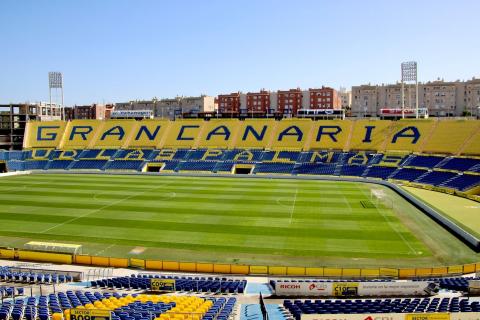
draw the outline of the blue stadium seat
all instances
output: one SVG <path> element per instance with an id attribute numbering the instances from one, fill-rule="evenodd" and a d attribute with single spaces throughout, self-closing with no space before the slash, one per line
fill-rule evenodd
<path id="1" fill-rule="evenodd" d="M 72 162 L 71 160 L 53 160 L 49 162 L 48 169 L 61 169 L 66 170 L 67 168 Z"/>
<path id="2" fill-rule="evenodd" d="M 177 171 L 213 171 L 217 163 L 218 162 L 212 161 L 187 161 L 183 162 L 180 162 L 177 168 Z"/>
<path id="3" fill-rule="evenodd" d="M 336 166 L 336 164 L 313 163 L 303 163 L 298 166 L 296 166 L 293 172 L 295 174 L 321 175 L 334 175 Z"/>
<path id="4" fill-rule="evenodd" d="M 48 162 L 48 160 L 29 160 L 24 162 L 24 170 L 43 170 L 45 169 Z"/>
<path id="5" fill-rule="evenodd" d="M 71 169 L 75 170 L 80 169 L 90 169 L 101 170 L 106 164 L 108 160 L 77 160 L 79 161 L 75 161 Z"/>
<path id="6" fill-rule="evenodd" d="M 449 159 L 443 164 L 440 167 L 444 169 L 463 171 L 468 171 L 472 168 L 478 165 L 480 165 L 480 159 L 464 158 L 458 158 L 454 157 Z"/>
<path id="7" fill-rule="evenodd" d="M 115 160 L 109 162 L 106 168 L 106 170 L 128 170 L 139 171 L 142 169 L 144 162 L 143 160 Z"/>
<path id="8" fill-rule="evenodd" d="M 376 178 L 386 179 L 398 168 L 394 167 L 393 167 L 373 166 L 369 167 L 364 176 Z"/>
<path id="9" fill-rule="evenodd" d="M 439 164 L 440 162 L 444 160 L 444 157 L 439 156 L 421 155 L 412 155 L 404 164 L 403 162 L 403 166 L 421 167 L 428 168 L 432 168 Z"/>
<path id="10" fill-rule="evenodd" d="M 461 174 L 439 185 L 441 186 L 455 189 L 460 191 L 464 191 L 475 187 L 479 185 L 480 185 L 480 175 Z"/>
<path id="11" fill-rule="evenodd" d="M 345 176 L 361 176 L 364 172 L 367 167 L 364 165 L 343 165 L 341 166 L 340 175 Z"/>
<path id="12" fill-rule="evenodd" d="M 432 171 L 428 173 L 415 180 L 415 182 L 423 183 L 435 186 L 437 186 L 450 179 L 456 176 L 458 174 L 457 173 L 438 171 Z"/>
<path id="13" fill-rule="evenodd" d="M 411 168 L 400 168 L 400 170 L 394 173 L 390 178 L 393 179 L 409 181 L 413 181 L 420 177 L 422 175 L 428 172 L 426 170 Z"/>
<path id="14" fill-rule="evenodd" d="M 263 162 L 265 163 L 259 163 L 255 165 L 254 172 L 255 174 L 260 173 L 274 173 L 287 174 L 291 174 L 295 166 L 295 164 L 291 163 L 267 163 Z"/>
<path id="15" fill-rule="evenodd" d="M 302 314 L 342 314 L 383 313 L 413 313 L 456 312 L 476 312 L 480 311 L 480 303 L 477 301 L 471 301 L 467 298 L 454 298 L 446 297 L 444 298 L 410 298 L 378 299 L 366 299 L 362 300 L 358 299 L 330 300 L 293 300 L 285 300 L 283 305 L 292 315 L 297 320 L 301 318 Z"/>

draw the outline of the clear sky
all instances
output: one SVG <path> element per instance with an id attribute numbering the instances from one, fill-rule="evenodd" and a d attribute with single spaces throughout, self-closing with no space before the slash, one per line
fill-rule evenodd
<path id="1" fill-rule="evenodd" d="M 98 0 L 0 0 L 0 103 L 48 100 L 48 71 L 63 71 L 66 105 L 111 102 L 191 95 L 254 91 L 264 88 L 272 90 L 300 87 L 305 89 L 325 85 L 337 88 L 368 83 L 391 83 L 399 80 L 401 61 L 417 60 L 419 64 L 419 81 L 433 80 L 439 77 L 446 80 L 469 79 L 473 76 L 480 77 L 480 0 L 443 1 L 439 0 L 394 1 L 386 0 L 288 1 L 278 0 L 264 1 L 194 0 L 190 1 Z"/>

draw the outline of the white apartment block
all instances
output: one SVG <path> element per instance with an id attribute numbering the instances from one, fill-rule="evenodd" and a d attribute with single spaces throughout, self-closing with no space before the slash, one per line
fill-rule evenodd
<path id="1" fill-rule="evenodd" d="M 215 112 L 214 97 L 202 95 L 197 97 L 182 97 L 184 96 L 168 99 L 163 99 L 159 100 L 155 99 L 143 101 L 133 101 L 122 103 L 115 103 L 115 110 L 148 110 L 153 111 L 154 117 L 159 118 L 174 119 L 180 117 L 185 113 Z"/>
<path id="2" fill-rule="evenodd" d="M 448 117 L 463 116 L 467 112 L 476 116 L 480 115 L 480 79 L 471 79 L 473 80 L 448 82 L 442 80 L 438 80 L 424 83 L 419 83 L 418 90 L 418 100 L 419 108 L 424 108 L 428 109 L 429 115 L 436 117 Z M 386 85 L 364 85 L 352 87 L 352 98 L 351 115 L 355 117 L 373 117 L 380 116 L 380 109 L 385 108 L 400 109 L 402 106 L 402 98 L 401 83 Z M 415 108 L 416 90 L 414 85 L 404 85 L 404 104 L 405 108 Z"/>

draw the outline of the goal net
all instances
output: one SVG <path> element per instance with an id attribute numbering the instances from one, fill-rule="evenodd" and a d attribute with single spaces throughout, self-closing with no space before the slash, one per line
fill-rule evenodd
<path id="1" fill-rule="evenodd" d="M 393 200 L 386 194 L 384 190 L 380 189 L 371 189 L 370 192 L 370 201 L 378 208 L 380 207 L 393 209 Z"/>

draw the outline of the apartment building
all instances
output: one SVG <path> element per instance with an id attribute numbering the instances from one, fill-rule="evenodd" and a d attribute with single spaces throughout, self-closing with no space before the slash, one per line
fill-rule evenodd
<path id="1" fill-rule="evenodd" d="M 339 91 L 338 92 L 340 99 L 341 109 L 345 110 L 349 110 L 351 109 L 352 97 L 351 91 L 347 91 L 346 88 L 341 87 Z"/>
<path id="2" fill-rule="evenodd" d="M 351 91 L 352 99 L 351 111 L 351 115 L 355 117 L 371 117 L 377 115 L 377 109 L 379 109 L 379 105 L 378 101 L 379 95 L 379 87 L 375 85 L 367 85 L 353 86 Z"/>
<path id="3" fill-rule="evenodd" d="M 110 119 L 110 115 L 114 108 L 114 104 L 105 104 L 107 105 L 99 104 L 93 104 L 91 105 L 75 106 L 73 109 L 73 119 L 94 119 L 101 120 Z M 70 111 L 68 111 L 68 115 L 71 116 Z M 67 119 L 67 112 L 66 117 Z"/>
<path id="4" fill-rule="evenodd" d="M 321 86 L 323 87 L 314 89 L 310 88 L 308 91 L 309 102 L 308 109 L 341 109 L 341 100 L 339 95 L 337 91 L 333 88 Z M 304 104 L 303 109 L 306 109 Z"/>
<path id="5" fill-rule="evenodd" d="M 248 92 L 246 95 L 246 101 L 247 113 L 252 114 L 264 114 L 268 113 L 271 105 L 270 96 L 270 91 L 262 90 L 258 92 Z"/>
<path id="6" fill-rule="evenodd" d="M 118 103 L 115 104 L 115 110 L 121 111 L 126 110 L 137 110 L 152 111 L 156 118 L 174 119 L 182 117 L 185 115 L 193 115 L 204 112 L 215 112 L 214 97 L 203 95 L 202 96 L 190 97 L 178 96 L 174 98 L 168 98 L 159 100 L 155 98 L 151 100 L 133 101 Z"/>
<path id="7" fill-rule="evenodd" d="M 438 79 L 424 83 L 419 83 L 418 88 L 418 107 L 427 109 L 430 116 L 437 117 L 450 117 L 461 116 L 471 114 L 475 116 L 479 116 L 480 98 L 480 79 L 474 79 L 467 81 L 456 81 L 450 82 Z M 351 112 L 352 116 L 361 117 L 371 117 L 380 116 L 380 111 L 382 108 L 397 109 L 402 109 L 402 96 L 401 83 L 395 84 L 383 85 L 364 85 L 352 87 L 352 103 Z M 405 108 L 414 108 L 416 99 L 416 89 L 414 85 L 404 85 L 404 104 Z"/>

